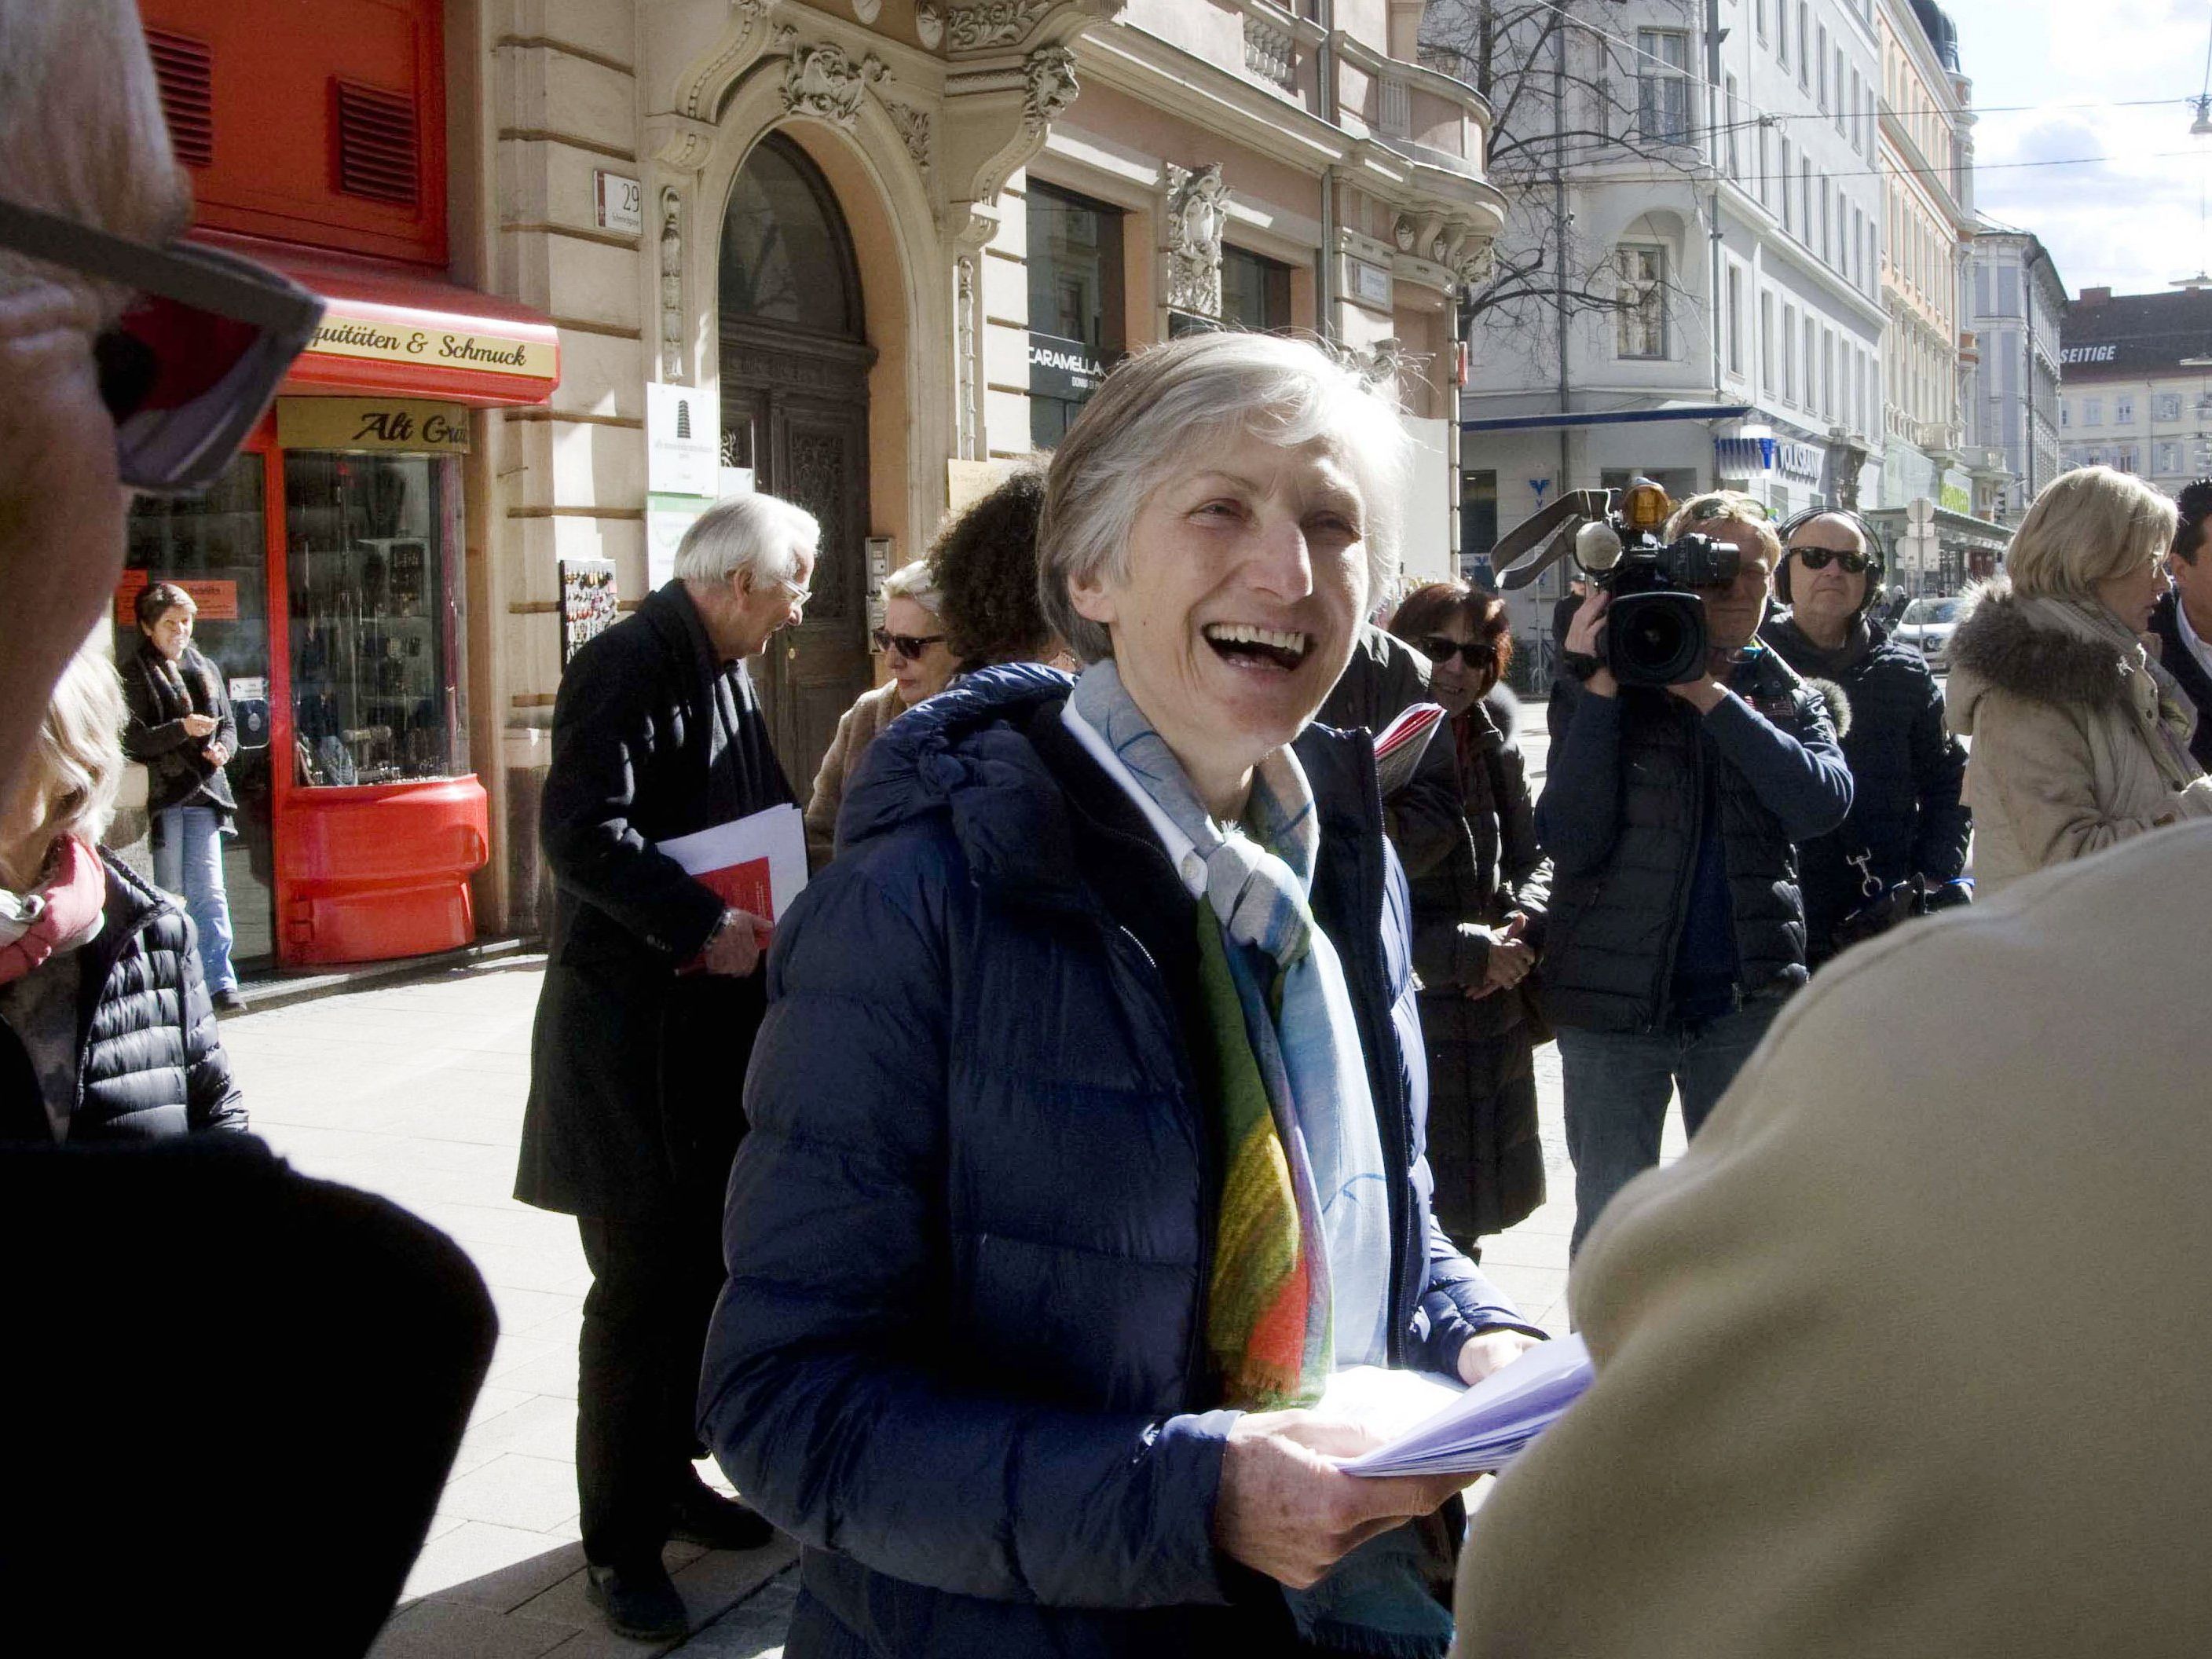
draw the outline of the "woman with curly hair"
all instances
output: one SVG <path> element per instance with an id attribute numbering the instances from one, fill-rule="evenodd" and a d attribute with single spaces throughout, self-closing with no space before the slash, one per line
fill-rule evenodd
<path id="1" fill-rule="evenodd" d="M 939 613 L 947 635 L 946 643 L 963 673 L 998 663 L 1049 660 L 1063 650 L 1046 617 L 1038 591 L 1037 532 L 1046 475 L 1039 461 L 1018 461 L 1000 483 L 943 526 L 927 556 L 940 599 Z"/>

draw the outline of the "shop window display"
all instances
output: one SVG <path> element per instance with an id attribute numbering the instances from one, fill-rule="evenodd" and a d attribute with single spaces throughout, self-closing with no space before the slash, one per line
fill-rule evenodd
<path id="1" fill-rule="evenodd" d="M 459 491 L 457 462 L 445 457 L 292 452 L 284 458 L 295 778 L 301 787 L 351 787 L 456 777 L 467 773 Z"/>

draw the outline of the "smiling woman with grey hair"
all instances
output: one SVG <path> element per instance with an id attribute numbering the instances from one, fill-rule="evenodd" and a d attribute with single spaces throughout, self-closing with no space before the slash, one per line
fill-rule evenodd
<path id="1" fill-rule="evenodd" d="M 1407 439 L 1395 409 L 1353 372 L 1305 343 L 1226 332 L 1145 350 L 1109 374 L 1050 464 L 1040 548 L 1047 611 L 1090 665 L 1077 681 L 1030 665 L 984 668 L 906 714 L 876 740 L 840 814 L 840 859 L 801 896 L 771 966 L 770 1006 L 746 1084 L 750 1136 L 732 1173 L 724 1223 L 729 1279 L 710 1339 L 701 1410 L 720 1462 L 748 1498 L 808 1546 L 789 1654 L 836 1654 L 1378 1652 L 1442 1656 L 1451 1629 L 1425 1584 L 1421 1517 L 1446 1502 L 1458 1479 L 1357 1480 L 1330 1460 L 1370 1443 L 1360 1428 L 1303 1413 L 1343 1366 L 1423 1366 L 1474 1381 L 1540 1338 L 1431 1224 L 1421 1148 L 1425 1103 L 1402 878 L 1383 837 L 1370 738 L 1310 725 L 1394 560 Z"/>

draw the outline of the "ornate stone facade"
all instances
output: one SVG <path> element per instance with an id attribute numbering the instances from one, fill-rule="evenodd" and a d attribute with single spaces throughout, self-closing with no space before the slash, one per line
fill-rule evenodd
<path id="1" fill-rule="evenodd" d="M 1054 0 L 992 0 L 988 3 L 950 6 L 949 34 L 951 47 L 954 52 L 971 52 L 1018 44 L 1028 37 L 1042 17 L 1054 8 Z"/>
<path id="2" fill-rule="evenodd" d="M 1024 118 L 1029 126 L 1040 129 L 1059 118 L 1074 100 L 1079 89 L 1073 52 L 1060 45 L 1039 48 L 1024 60 Z"/>
<path id="3" fill-rule="evenodd" d="M 832 42 L 792 46 L 782 82 L 785 109 L 791 114 L 809 114 L 849 130 L 854 125 L 868 90 L 890 77 L 889 67 L 872 52 L 855 61 L 845 49 Z M 779 44 L 793 41 L 793 32 L 787 28 L 779 34 Z"/>
<path id="4" fill-rule="evenodd" d="M 1229 191 L 1218 161 L 1193 171 L 1169 162 L 1163 175 L 1164 205 L 1162 214 L 1164 303 L 1170 308 L 1206 317 L 1218 317 L 1221 308 L 1221 258 Z"/>

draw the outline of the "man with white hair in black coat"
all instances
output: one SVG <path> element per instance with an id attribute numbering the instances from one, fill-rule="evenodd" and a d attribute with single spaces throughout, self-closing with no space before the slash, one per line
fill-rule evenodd
<path id="1" fill-rule="evenodd" d="M 532 1078 L 515 1192 L 525 1203 L 576 1215 L 592 1282 L 580 1341 L 578 1479 L 590 1593 L 618 1632 L 650 1639 L 683 1633 L 685 1614 L 660 1556 L 672 1535 L 718 1547 L 758 1547 L 772 1535 L 766 1522 L 698 1480 L 694 1407 L 706 1330 L 723 1277 L 720 1242 L 722 1193 L 744 1124 L 739 1092 L 764 1006 L 761 966 L 770 921 L 733 908 L 656 846 L 794 799 L 742 662 L 801 615 L 812 577 L 819 531 L 811 514 L 772 495 L 753 495 L 724 500 L 695 523 L 678 548 L 673 579 L 647 597 L 637 612 L 585 645 L 566 669 L 555 708 L 552 757 L 542 798 L 541 837 L 556 884 L 550 956 L 532 1037 Z"/>

